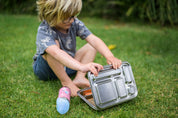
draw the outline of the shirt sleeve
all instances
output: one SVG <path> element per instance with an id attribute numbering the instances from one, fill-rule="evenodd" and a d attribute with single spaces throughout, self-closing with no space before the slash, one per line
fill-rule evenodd
<path id="1" fill-rule="evenodd" d="M 54 35 L 55 32 L 49 27 L 47 26 L 42 26 L 40 25 L 38 29 L 37 37 L 37 41 L 36 42 L 39 53 L 40 54 L 44 54 L 46 49 L 48 49 L 46 48 L 52 45 L 56 45 Z"/>
<path id="2" fill-rule="evenodd" d="M 77 29 L 77 33 L 76 31 L 77 35 L 78 36 L 82 39 L 86 39 L 88 35 L 89 36 L 91 34 L 90 30 L 85 26 L 83 22 L 76 18 L 75 21 Z"/>

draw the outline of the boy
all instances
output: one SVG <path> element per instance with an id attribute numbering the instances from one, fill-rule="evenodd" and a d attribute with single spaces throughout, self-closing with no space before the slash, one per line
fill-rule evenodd
<path id="1" fill-rule="evenodd" d="M 82 6 L 82 0 L 38 0 L 37 3 L 38 13 L 39 17 L 42 22 L 38 29 L 36 45 L 37 43 L 37 51 L 34 57 L 34 66 L 33 64 L 34 73 L 42 80 L 54 79 L 58 78 L 63 86 L 69 87 L 71 91 L 71 96 L 77 96 L 77 91 L 81 88 L 90 87 L 89 82 L 85 76 L 87 71 L 90 71 L 96 76 L 101 69 L 103 69 L 102 65 L 93 62 L 97 51 L 103 55 L 106 59 L 108 64 L 112 64 L 114 69 L 119 68 L 122 62 L 118 59 L 114 57 L 110 50 L 107 47 L 102 40 L 90 32 L 84 24 L 80 20 L 76 18 L 76 15 L 80 13 Z M 76 52 L 76 36 L 78 36 L 82 39 L 85 39 L 88 43 Z M 72 75 L 76 73 L 76 77 L 71 81 L 70 77 Z"/>

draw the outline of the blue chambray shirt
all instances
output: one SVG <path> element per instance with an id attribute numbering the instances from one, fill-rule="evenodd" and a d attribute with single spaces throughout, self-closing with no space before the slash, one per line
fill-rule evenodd
<path id="1" fill-rule="evenodd" d="M 78 35 L 81 39 L 85 39 L 88 35 L 92 34 L 91 33 L 88 29 L 84 24 L 83 22 L 76 18 L 75 17 L 74 21 L 69 29 L 67 34 L 64 34 L 60 32 L 55 28 L 54 27 L 50 27 L 48 23 L 44 20 L 40 25 L 38 28 L 38 30 L 36 40 L 36 44 L 37 48 L 36 49 L 36 53 L 33 58 L 35 61 L 39 54 L 40 55 L 44 54 L 47 47 L 52 45 L 56 45 L 55 40 L 58 40 L 60 45 L 60 48 L 66 52 L 73 57 L 75 56 L 76 50 L 76 38 Z"/>

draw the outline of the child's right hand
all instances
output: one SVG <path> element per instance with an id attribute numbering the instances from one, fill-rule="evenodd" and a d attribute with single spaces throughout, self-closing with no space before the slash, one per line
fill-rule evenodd
<path id="1" fill-rule="evenodd" d="M 84 72 L 85 73 L 89 71 L 90 71 L 96 76 L 98 76 L 98 72 L 102 69 L 103 69 L 103 66 L 99 64 L 91 62 L 90 63 L 84 64 L 82 64 L 80 71 Z"/>

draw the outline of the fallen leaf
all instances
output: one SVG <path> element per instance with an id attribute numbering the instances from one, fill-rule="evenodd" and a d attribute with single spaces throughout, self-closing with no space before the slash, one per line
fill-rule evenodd
<path id="1" fill-rule="evenodd" d="M 107 47 L 111 50 L 112 50 L 116 48 L 116 45 L 112 44 Z"/>

